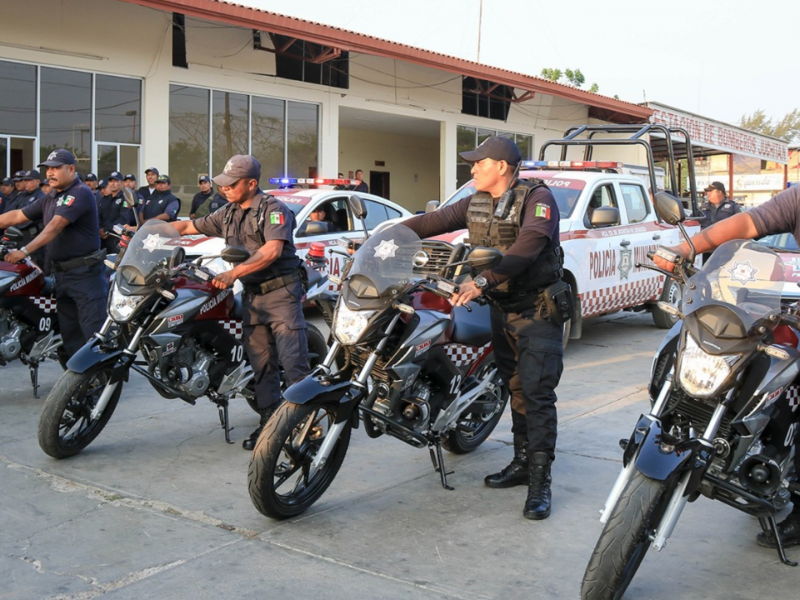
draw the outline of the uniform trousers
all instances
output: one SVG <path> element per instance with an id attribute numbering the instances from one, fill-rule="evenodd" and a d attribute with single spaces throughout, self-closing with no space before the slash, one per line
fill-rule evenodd
<path id="1" fill-rule="evenodd" d="M 242 293 L 243 309 L 243 343 L 253 369 L 257 408 L 262 409 L 277 405 L 281 400 L 280 377 L 280 367 L 283 369 L 287 386 L 301 379 L 308 373 L 307 343 L 307 328 L 302 309 L 303 287 L 299 281 L 262 295 L 256 295 L 246 291 Z"/>
<path id="2" fill-rule="evenodd" d="M 91 266 L 83 266 L 64 272 L 56 272 L 56 299 L 60 331 L 66 353 L 70 358 L 103 326 L 107 314 L 108 282 L 105 272 L 105 265 L 100 262 Z"/>
<path id="3" fill-rule="evenodd" d="M 563 370 L 562 328 L 542 317 L 538 309 L 529 309 L 519 313 L 505 313 L 493 305 L 491 311 L 492 340 L 496 363 L 501 377 L 509 386 L 511 394 L 512 432 L 515 437 L 524 436 L 527 440 L 529 455 L 535 452 L 545 452 L 554 460 L 557 435 L 556 389 Z"/>

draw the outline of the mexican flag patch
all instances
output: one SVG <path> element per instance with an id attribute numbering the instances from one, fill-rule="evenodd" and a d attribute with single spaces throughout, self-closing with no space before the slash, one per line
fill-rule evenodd
<path id="1" fill-rule="evenodd" d="M 535 209 L 535 216 L 549 220 L 550 216 L 550 206 L 543 204 L 536 204 Z"/>
<path id="2" fill-rule="evenodd" d="M 270 213 L 269 217 L 271 225 L 281 225 L 285 222 L 283 213 L 279 211 L 275 211 Z"/>
<path id="3" fill-rule="evenodd" d="M 58 200 L 57 205 L 58 206 L 71 206 L 75 200 L 75 196 L 69 195 Z"/>

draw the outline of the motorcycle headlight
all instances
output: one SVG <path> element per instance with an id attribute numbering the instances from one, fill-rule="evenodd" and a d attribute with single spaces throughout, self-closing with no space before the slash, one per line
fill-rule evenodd
<path id="1" fill-rule="evenodd" d="M 108 312 L 112 319 L 118 322 L 125 322 L 129 320 L 137 309 L 149 296 L 147 295 L 125 295 L 120 292 L 116 285 L 114 285 L 111 292 L 109 302 Z"/>
<path id="2" fill-rule="evenodd" d="M 711 355 L 706 353 L 697 343 L 691 335 L 687 335 L 679 372 L 679 382 L 681 386 L 689 395 L 703 398 L 712 396 L 731 373 L 731 367 L 738 359 L 740 355 Z"/>
<path id="3" fill-rule="evenodd" d="M 370 318 L 377 311 L 352 311 L 348 309 L 344 302 L 340 302 L 336 312 L 333 330 L 334 335 L 339 342 L 345 345 L 351 345 L 356 343 L 366 329 Z"/>

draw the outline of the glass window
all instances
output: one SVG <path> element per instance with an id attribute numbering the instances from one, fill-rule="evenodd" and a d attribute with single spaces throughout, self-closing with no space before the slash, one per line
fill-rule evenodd
<path id="1" fill-rule="evenodd" d="M 76 156 L 78 172 L 85 174 L 91 170 L 92 131 L 91 111 L 92 103 L 92 75 L 88 73 L 43 67 L 41 67 L 40 158 L 44 161 L 48 154 L 58 148 L 68 149 Z"/>
<path id="2" fill-rule="evenodd" d="M 196 185 L 200 175 L 209 173 L 208 155 L 209 157 L 209 90 L 176 85 L 170 85 L 169 152 L 170 175 L 173 186 L 180 185 Z"/>
<path id="3" fill-rule="evenodd" d="M 593 212 L 596 208 L 605 207 L 618 208 L 618 206 L 612 184 L 605 184 L 597 187 L 592 194 L 584 219 L 584 223 L 587 228 L 591 228 L 591 220 Z"/>
<path id="4" fill-rule="evenodd" d="M 644 197 L 644 190 L 641 186 L 629 184 L 620 184 L 622 194 L 625 205 L 629 223 L 637 223 L 643 221 L 649 213 L 649 209 Z"/>
<path id="5" fill-rule="evenodd" d="M 95 133 L 96 139 L 104 141 L 136 144 L 140 143 L 141 107 L 141 81 L 137 79 L 132 79 L 102 75 L 97 75 L 95 85 Z"/>
<path id="6" fill-rule="evenodd" d="M 267 180 L 271 177 L 280 177 L 284 172 L 285 124 L 285 102 L 281 100 L 253 96 L 252 101 L 251 152 L 258 159 L 262 166 L 262 179 Z"/>
<path id="7" fill-rule="evenodd" d="M 317 176 L 318 156 L 318 107 L 315 105 L 289 101 L 288 109 L 287 170 L 284 176 L 305 178 Z"/>
<path id="8" fill-rule="evenodd" d="M 0 133 L 4 134 L 36 136 L 36 67 L 32 65 L 17 64 L 12 62 L 0 61 Z"/>
<path id="9" fill-rule="evenodd" d="M 249 153 L 248 140 L 248 96 L 243 94 L 237 94 L 219 91 L 213 91 L 213 121 L 212 125 L 213 137 L 213 163 L 211 172 L 215 174 L 221 173 L 228 160 L 235 155 Z M 196 183 L 197 177 L 196 175 L 193 182 Z"/>
<path id="10" fill-rule="evenodd" d="M 364 203 L 367 209 L 367 215 L 365 219 L 366 225 L 368 230 L 372 230 L 384 222 L 389 218 L 386 208 L 384 205 L 374 201 L 364 199 Z"/>
<path id="11" fill-rule="evenodd" d="M 528 160 L 532 159 L 533 137 L 528 135 L 524 135 L 516 134 L 515 138 L 516 143 L 520 150 L 522 160 Z"/>

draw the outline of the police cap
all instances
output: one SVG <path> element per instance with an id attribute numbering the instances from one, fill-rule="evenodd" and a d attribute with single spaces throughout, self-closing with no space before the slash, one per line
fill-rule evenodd
<path id="1" fill-rule="evenodd" d="M 465 161 L 472 163 L 488 158 L 497 161 L 504 161 L 512 166 L 518 165 L 521 159 L 521 154 L 519 149 L 515 142 L 509 138 L 498 136 L 493 136 L 486 139 L 473 151 L 461 152 L 460 155 Z"/>

